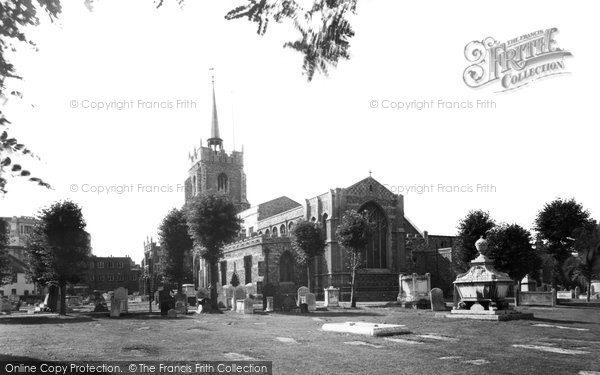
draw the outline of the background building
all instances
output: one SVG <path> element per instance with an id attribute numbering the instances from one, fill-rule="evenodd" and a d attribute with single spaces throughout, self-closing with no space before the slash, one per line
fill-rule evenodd
<path id="1" fill-rule="evenodd" d="M 38 288 L 27 278 L 26 273 L 29 266 L 26 243 L 27 237 L 32 231 L 38 220 L 32 217 L 2 217 L 3 221 L 7 223 L 8 227 L 9 239 L 7 251 L 7 256 L 12 275 L 12 282 L 6 285 L 0 286 L 0 295 L 5 295 L 14 294 L 20 296 L 37 295 Z"/>
<path id="2" fill-rule="evenodd" d="M 142 270 L 140 266 L 135 264 L 129 256 L 121 257 L 102 257 L 92 256 L 88 267 L 85 271 L 79 287 L 83 285 L 87 286 L 89 293 L 94 290 L 107 291 L 111 291 L 119 287 L 123 287 L 127 289 L 129 294 L 139 291 L 139 280 L 142 274 Z"/>

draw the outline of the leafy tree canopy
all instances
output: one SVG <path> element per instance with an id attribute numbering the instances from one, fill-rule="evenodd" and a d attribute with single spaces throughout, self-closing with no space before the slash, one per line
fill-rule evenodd
<path id="1" fill-rule="evenodd" d="M 224 245 L 232 241 L 238 234 L 240 230 L 241 219 L 238 218 L 235 205 L 224 195 L 216 194 L 203 194 L 194 199 L 185 209 L 189 233 L 200 253 L 203 258 L 210 262 L 217 262 L 222 256 L 222 249 Z"/>
<path id="2" fill-rule="evenodd" d="M 159 227 L 159 241 L 162 254 L 160 258 L 163 264 L 162 268 L 167 281 L 177 283 L 179 289 L 183 282 L 192 279 L 192 254 L 193 242 L 189 234 L 184 210 L 172 209 L 166 216 Z"/>
<path id="3" fill-rule="evenodd" d="M 490 216 L 488 212 L 481 210 L 472 210 L 458 223 L 458 240 L 455 247 L 455 251 L 459 268 L 465 269 L 466 265 L 477 256 L 477 250 L 474 243 L 481 237 L 485 238 L 488 232 L 496 226 L 495 222 Z"/>
<path id="4" fill-rule="evenodd" d="M 292 244 L 299 256 L 299 263 L 303 264 L 314 257 L 322 255 L 325 249 L 326 244 L 324 231 L 319 224 L 310 222 L 302 219 L 301 221 L 297 222 L 292 231 Z"/>
<path id="5" fill-rule="evenodd" d="M 493 228 L 488 235 L 489 247 L 486 255 L 494 259 L 495 267 L 499 270 L 508 273 L 511 278 L 515 280 L 520 280 L 528 274 L 536 279 L 543 261 L 532 246 L 532 240 L 530 232 L 517 224 L 509 224 L 503 223 Z"/>

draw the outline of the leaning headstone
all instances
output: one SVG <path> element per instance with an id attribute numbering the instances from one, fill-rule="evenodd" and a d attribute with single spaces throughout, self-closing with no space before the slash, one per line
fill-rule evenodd
<path id="1" fill-rule="evenodd" d="M 297 305 L 299 306 L 301 305 L 299 304 L 306 303 L 306 297 L 305 299 L 306 294 L 310 292 L 309 288 L 305 287 L 300 287 L 297 292 L 297 297 L 298 295 L 297 301 Z"/>
<path id="2" fill-rule="evenodd" d="M 434 311 L 445 311 L 446 309 L 445 303 L 443 299 L 443 292 L 441 289 L 437 288 L 433 288 L 430 292 L 431 310 Z"/>
<path id="3" fill-rule="evenodd" d="M 308 307 L 308 311 L 311 312 L 317 311 L 316 310 L 316 298 L 315 294 L 311 293 L 307 293 L 305 296 L 305 300 Z"/>
<path id="4" fill-rule="evenodd" d="M 128 313 L 128 292 L 127 288 L 119 287 L 113 291 L 113 300 L 121 305 L 120 308 L 121 313 Z"/>

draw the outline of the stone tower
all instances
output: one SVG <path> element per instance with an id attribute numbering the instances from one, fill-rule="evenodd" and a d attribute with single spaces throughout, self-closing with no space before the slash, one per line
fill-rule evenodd
<path id="1" fill-rule="evenodd" d="M 189 202 L 194 197 L 203 193 L 220 193 L 226 195 L 236 206 L 239 212 L 250 207 L 246 197 L 246 178 L 243 168 L 243 151 L 232 151 L 228 154 L 223 147 L 223 141 L 220 136 L 215 92 L 214 77 L 212 83 L 212 107 L 211 136 L 207 141 L 206 148 L 201 142 L 199 148 L 194 147 L 193 153 L 188 154 L 191 164 L 188 177 L 185 182 L 185 203 Z"/>

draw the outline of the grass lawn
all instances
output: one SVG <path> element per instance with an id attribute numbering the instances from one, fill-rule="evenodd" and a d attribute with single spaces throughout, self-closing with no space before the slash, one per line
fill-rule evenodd
<path id="1" fill-rule="evenodd" d="M 429 311 L 404 310 L 397 307 L 365 307 L 355 310 L 334 310 L 308 314 L 276 313 L 268 315 L 245 315 L 234 313 L 190 315 L 175 319 L 164 318 L 157 315 L 133 315 L 117 319 L 75 313 L 67 317 L 0 317 L 0 360 L 13 360 L 23 357 L 41 360 L 119 360 L 128 361 L 151 360 L 213 360 L 217 361 L 249 358 L 273 361 L 274 373 L 369 374 L 577 374 L 581 371 L 600 372 L 600 309 L 571 307 L 522 309 L 536 314 L 534 320 L 498 322 L 448 319 Z M 388 339 L 320 331 L 323 323 L 357 321 L 404 324 L 412 333 Z"/>

